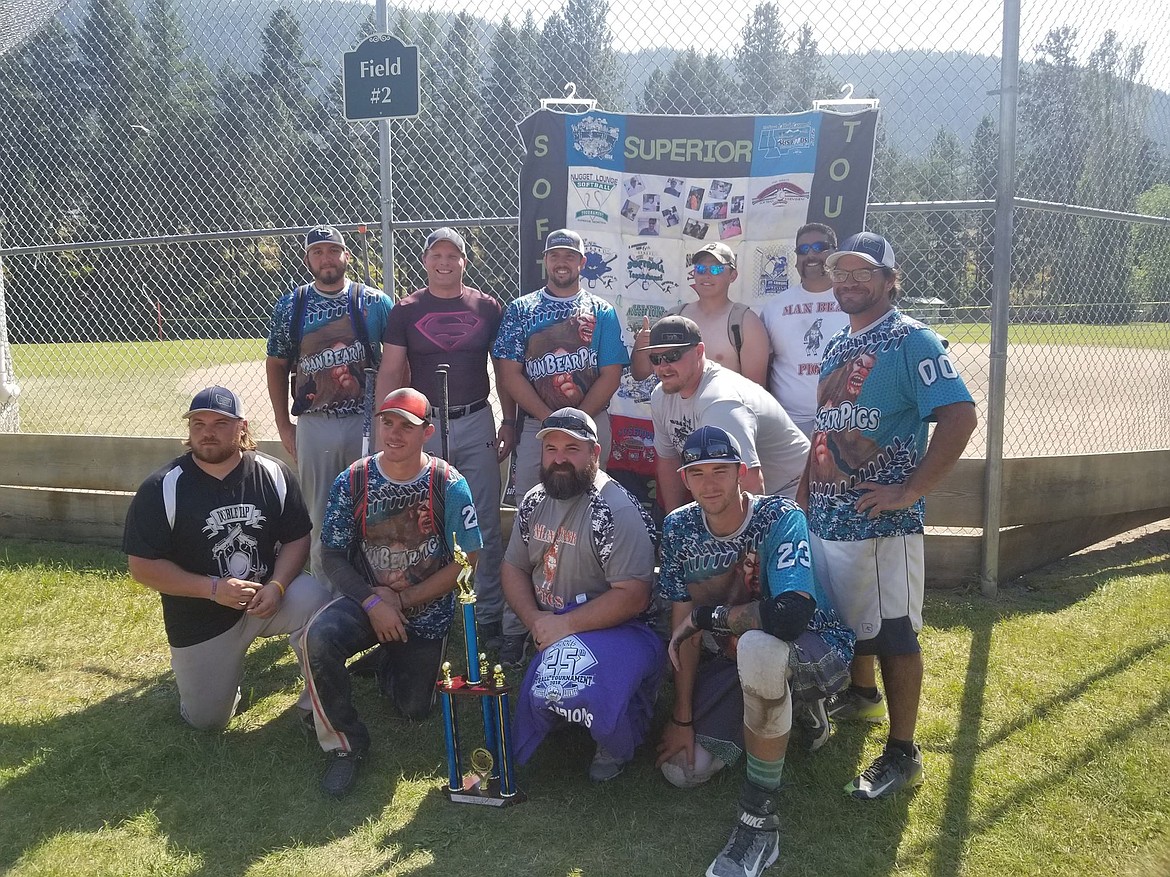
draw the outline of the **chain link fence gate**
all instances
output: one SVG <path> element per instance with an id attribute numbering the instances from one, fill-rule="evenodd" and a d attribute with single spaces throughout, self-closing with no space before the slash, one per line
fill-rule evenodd
<path id="1" fill-rule="evenodd" d="M 1012 309 L 1003 452 L 1010 456 L 1160 448 L 1170 443 L 1170 173 L 1170 26 L 1157 14 L 1158 0 L 1090 7 L 1064 0 L 1029 0 L 1022 10 L 1016 224 L 1012 242 L 994 239 L 1002 12 L 997 3 L 925 10 L 902 0 L 886 0 L 857 18 L 794 17 L 776 2 L 746 4 L 717 18 L 696 5 L 666 0 L 648 8 L 595 1 L 490 3 L 468 1 L 436 13 L 412 4 L 389 10 L 390 30 L 421 50 L 423 107 L 418 119 L 392 121 L 393 202 L 389 207 L 396 290 L 411 290 L 424 282 L 418 256 L 427 230 L 444 223 L 461 225 L 473 249 L 468 281 L 506 300 L 515 296 L 518 144 L 513 125 L 570 81 L 605 109 L 670 113 L 802 111 L 848 82 L 883 106 L 868 225 L 891 239 L 905 273 L 906 307 L 940 327 L 981 406 L 986 406 L 992 261 L 997 246 L 1013 248 Z M 229 0 L 69 0 L 59 15 L 0 61 L 0 240 L 7 318 L 24 432 L 172 435 L 192 391 L 214 381 L 231 385 L 243 394 L 260 437 L 276 438 L 263 379 L 264 331 L 275 298 L 304 279 L 299 237 L 304 227 L 326 221 L 346 229 L 357 255 L 369 247 L 373 283 L 382 284 L 376 125 L 344 123 L 340 108 L 340 56 L 375 29 L 373 6 L 343 2 L 236 3 Z M 985 417 L 968 455 L 986 452 Z"/>

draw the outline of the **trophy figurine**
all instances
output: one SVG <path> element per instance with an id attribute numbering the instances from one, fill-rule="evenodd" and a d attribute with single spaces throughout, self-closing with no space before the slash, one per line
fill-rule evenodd
<path id="1" fill-rule="evenodd" d="M 456 594 L 463 616 L 466 676 L 453 675 L 451 662 L 442 664 L 442 677 L 437 683 L 443 717 L 448 768 L 448 782 L 444 792 L 452 802 L 504 807 L 525 801 L 526 796 L 516 788 L 511 741 L 509 691 L 500 665 L 496 665 L 492 677 L 488 679 L 486 655 L 479 652 L 475 615 L 476 596 L 473 585 L 473 568 L 466 554 L 452 536 L 454 560 L 461 566 L 456 582 Z M 473 750 L 470 757 L 471 772 L 464 774 L 459 730 L 458 702 L 460 698 L 478 698 L 483 727 L 484 746 Z"/>

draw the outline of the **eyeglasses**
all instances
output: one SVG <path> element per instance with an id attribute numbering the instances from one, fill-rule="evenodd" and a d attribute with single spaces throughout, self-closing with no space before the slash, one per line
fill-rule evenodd
<path id="1" fill-rule="evenodd" d="M 826 241 L 816 241 L 816 242 L 801 244 L 797 245 L 795 249 L 797 254 L 803 256 L 807 255 L 811 252 L 816 254 L 832 251 L 834 249 L 833 245 Z"/>
<path id="2" fill-rule="evenodd" d="M 875 269 L 854 269 L 850 271 L 837 269 L 830 272 L 831 280 L 835 283 L 844 283 L 852 279 L 857 282 L 862 283 L 869 282 L 878 271 Z"/>
<path id="3" fill-rule="evenodd" d="M 665 363 L 672 364 L 678 362 L 682 357 L 696 345 L 688 345 L 685 347 L 677 348 L 665 353 L 658 354 L 652 353 L 648 355 L 651 365 L 658 366 Z"/>
<path id="4" fill-rule="evenodd" d="M 585 422 L 578 418 L 569 416 L 550 416 L 541 422 L 541 429 L 550 429 L 575 432 L 591 436 L 594 435 L 594 431 Z"/>
<path id="5" fill-rule="evenodd" d="M 703 264 L 695 264 L 692 266 L 695 274 L 700 275 L 708 274 L 712 276 L 717 276 L 730 269 L 730 267 L 722 264 L 709 265 Z"/>
<path id="6" fill-rule="evenodd" d="M 682 455 L 683 465 L 689 465 L 697 462 L 730 458 L 738 459 L 738 454 L 730 444 L 718 441 L 710 441 L 698 447 L 684 448 Z"/>

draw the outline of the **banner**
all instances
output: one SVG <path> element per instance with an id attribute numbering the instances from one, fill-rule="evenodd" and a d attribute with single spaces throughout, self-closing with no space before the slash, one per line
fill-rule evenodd
<path id="1" fill-rule="evenodd" d="M 646 313 L 653 321 L 670 308 L 696 299 L 690 285 L 688 255 L 705 243 L 721 241 L 737 253 L 739 275 L 730 296 L 758 310 L 768 297 L 796 282 L 793 247 L 796 230 L 810 220 L 830 225 L 841 238 L 863 229 L 873 159 L 877 109 L 848 114 L 821 111 L 769 116 L 652 116 L 591 111 L 582 115 L 540 110 L 517 125 L 527 153 L 520 173 L 520 293 L 543 287 L 542 241 L 550 231 L 567 226 L 584 236 L 588 255 L 581 286 L 613 303 L 621 315 L 627 346 Z"/>

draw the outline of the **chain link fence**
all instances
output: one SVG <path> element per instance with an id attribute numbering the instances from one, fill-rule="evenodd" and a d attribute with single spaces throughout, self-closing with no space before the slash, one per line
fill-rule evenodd
<path id="1" fill-rule="evenodd" d="M 652 9 L 593 0 L 517 3 L 458 2 L 438 14 L 410 4 L 389 10 L 389 30 L 420 49 L 422 104 L 418 118 L 391 122 L 391 202 L 380 199 L 377 125 L 345 122 L 341 111 L 340 56 L 376 29 L 375 7 L 361 3 L 204 0 L 68 0 L 59 14 L 0 59 L 0 241 L 8 334 L 19 388 L 19 428 L 28 432 L 173 435 L 191 393 L 210 382 L 228 383 L 244 395 L 260 437 L 276 438 L 262 375 L 266 324 L 275 298 L 307 279 L 301 261 L 301 229 L 324 221 L 343 227 L 352 242 L 356 273 L 403 293 L 424 283 L 418 253 L 429 228 L 453 222 L 463 227 L 472 249 L 469 282 L 506 300 L 516 296 L 519 143 L 513 125 L 570 82 L 606 110 L 689 114 L 799 111 L 853 83 L 856 94 L 882 100 L 868 225 L 892 240 L 904 271 L 905 308 L 940 327 L 981 406 L 986 404 L 993 257 L 997 247 L 1011 246 L 1014 262 L 1004 449 L 1011 456 L 1170 447 L 1170 210 L 1170 31 L 1153 2 L 1087 7 L 1064 0 L 1025 0 L 1019 41 L 1022 63 L 1016 155 L 1018 205 L 1013 241 L 995 240 L 1002 9 L 995 3 L 926 10 L 903 0 L 884 0 L 855 18 L 806 17 L 774 2 L 756 2 L 714 17 L 700 5 L 664 0 Z M 383 276 L 380 227 L 386 217 L 393 234 L 393 275 Z M 985 454 L 985 418 L 968 455 Z"/>

